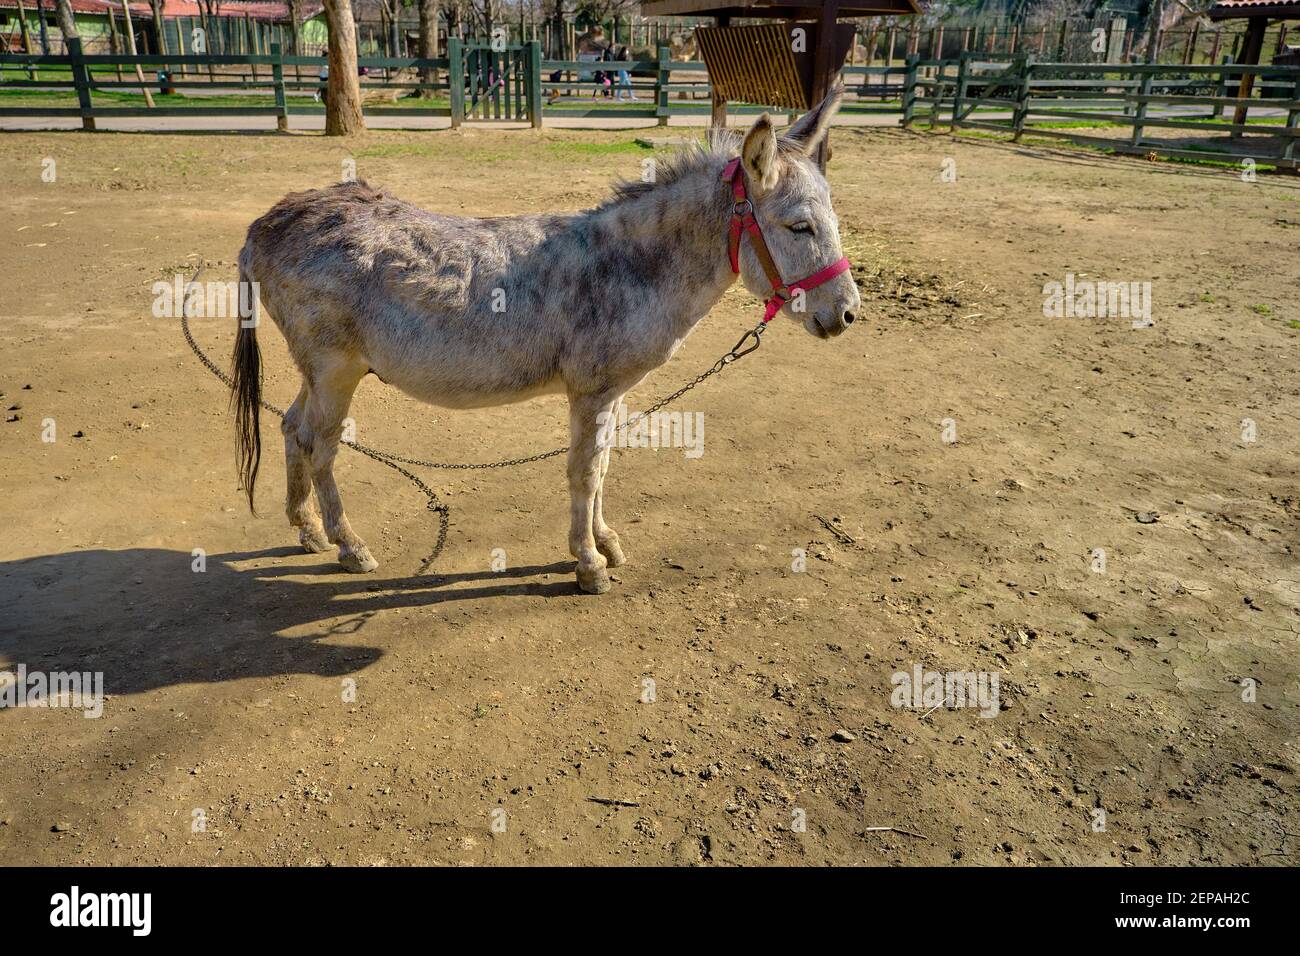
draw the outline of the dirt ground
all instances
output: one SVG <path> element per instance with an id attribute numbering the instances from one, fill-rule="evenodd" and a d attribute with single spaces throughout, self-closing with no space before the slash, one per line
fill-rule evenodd
<path id="1" fill-rule="evenodd" d="M 0 258 L 0 527 L 0 668 L 102 672 L 107 699 L 97 721 L 70 707 L 0 710 L 0 861 L 47 864 L 1295 864 L 1300 848 L 1297 651 L 1300 611 L 1296 282 L 1300 183 L 1284 176 L 1246 183 L 1230 172 L 894 131 L 837 130 L 829 178 L 866 304 L 858 324 L 829 343 L 779 322 L 758 352 L 692 393 L 682 407 L 706 415 L 705 454 L 633 449 L 615 452 L 606 511 L 630 555 L 607 596 L 578 594 L 566 545 L 567 501 L 561 459 L 492 473 L 425 472 L 454 508 L 448 546 L 429 578 L 414 576 L 435 528 L 419 494 L 397 474 L 343 450 L 337 476 L 353 523 L 382 563 L 372 576 L 340 573 L 332 557 L 301 554 L 281 512 L 283 466 L 275 420 L 264 421 L 267 447 L 255 519 L 236 490 L 226 392 L 188 351 L 175 320 L 152 317 L 153 284 L 209 263 L 207 278 L 230 279 L 245 227 L 287 191 L 336 181 L 349 157 L 360 175 L 430 209 L 485 216 L 588 206 L 648 156 L 627 132 L 469 131 L 373 134 L 350 146 L 308 135 L 5 134 L 0 145 L 8 180 Z M 564 444 L 563 399 L 455 414 L 417 404 L 368 377 L 354 407 L 359 440 L 414 456 L 478 462 Z M 1044 317 L 1044 284 L 1068 276 L 1152 284 L 1152 321 Z M 643 405 L 709 365 L 757 318 L 756 301 L 733 289 L 674 359 L 631 397 Z M 893 674 L 914 668 L 998 674 L 1000 709 L 893 707 Z M 262 336 L 269 401 L 286 405 L 297 387 L 282 340 L 269 324 Z M 225 365 L 235 323 L 203 319 L 195 335 Z"/>

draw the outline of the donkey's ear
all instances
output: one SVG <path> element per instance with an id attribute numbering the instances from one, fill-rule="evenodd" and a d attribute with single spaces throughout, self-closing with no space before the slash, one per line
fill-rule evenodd
<path id="1" fill-rule="evenodd" d="M 765 112 L 755 123 L 745 137 L 741 152 L 743 166 L 750 179 L 751 183 L 763 191 L 769 190 L 775 186 L 777 181 L 777 141 L 770 117 Z"/>
<path id="2" fill-rule="evenodd" d="M 825 135 L 833 118 L 838 111 L 844 92 L 843 82 L 838 82 L 825 97 L 822 102 L 794 123 L 784 135 L 783 139 L 794 143 L 807 155 L 813 154 Z"/>

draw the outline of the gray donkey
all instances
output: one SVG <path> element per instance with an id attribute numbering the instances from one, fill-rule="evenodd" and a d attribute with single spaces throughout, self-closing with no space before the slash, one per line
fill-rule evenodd
<path id="1" fill-rule="evenodd" d="M 781 308 L 819 339 L 838 335 L 853 321 L 860 299 L 843 258 L 828 186 L 812 157 L 840 103 L 839 89 L 778 138 L 766 114 L 742 137 L 722 132 L 706 147 L 688 150 L 660 164 L 653 182 L 620 183 L 607 203 L 580 213 L 477 219 L 432 214 L 359 182 L 288 195 L 251 226 L 239 258 L 240 282 L 254 281 L 304 380 L 284 419 L 288 519 L 308 552 L 324 552 L 337 543 L 341 566 L 352 572 L 369 572 L 379 565 L 346 518 L 332 470 L 353 392 L 367 372 L 423 401 L 452 409 L 493 406 L 558 392 L 569 397 L 571 437 L 567 463 L 571 508 L 569 544 L 581 590 L 601 594 L 610 588 L 608 569 L 625 561 L 619 537 L 604 521 L 603 484 L 611 452 L 599 433 L 627 391 L 668 360 L 733 281 L 733 260 L 747 289 L 768 297 L 770 314 Z M 261 451 L 259 424 L 261 364 L 255 317 L 242 321 L 234 351 L 233 375 L 240 474 L 251 506 Z M 802 291 L 779 277 L 809 277 Z"/>

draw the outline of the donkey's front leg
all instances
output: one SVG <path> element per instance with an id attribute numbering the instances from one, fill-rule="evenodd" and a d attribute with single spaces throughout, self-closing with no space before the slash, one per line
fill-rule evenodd
<path id="1" fill-rule="evenodd" d="M 592 527 L 597 550 L 607 559 L 608 567 L 615 568 L 625 563 L 626 558 L 618 534 L 605 523 L 603 514 L 604 494 L 604 485 L 611 458 L 615 435 L 613 430 L 622 396 L 618 396 L 611 404 L 610 417 L 611 424 L 606 433 L 607 438 L 601 456 L 599 480 L 594 501 Z"/>
<path id="2" fill-rule="evenodd" d="M 598 440 L 601 430 L 600 413 L 610 409 L 614 397 L 608 394 L 595 396 L 569 394 L 571 439 L 568 457 L 568 475 L 571 503 L 570 551 L 577 560 L 577 581 L 580 588 L 589 593 L 605 593 L 610 587 L 606 556 L 598 550 L 593 530 L 596 496 L 600 485 L 602 466 L 606 451 Z"/>

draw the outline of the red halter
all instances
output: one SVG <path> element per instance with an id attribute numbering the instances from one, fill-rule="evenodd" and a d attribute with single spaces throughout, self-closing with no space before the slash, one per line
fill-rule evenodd
<path id="1" fill-rule="evenodd" d="M 731 183 L 734 202 L 729 238 L 729 256 L 732 273 L 739 274 L 739 249 L 742 232 L 748 232 L 755 251 L 774 291 L 772 296 L 765 301 L 765 311 L 762 322 L 767 324 L 798 291 L 812 289 L 849 270 L 851 265 L 846 257 L 807 277 L 788 284 L 784 283 L 762 235 L 760 227 L 755 218 L 752 202 L 747 198 L 740 157 L 730 161 L 724 169 L 722 180 Z"/>

